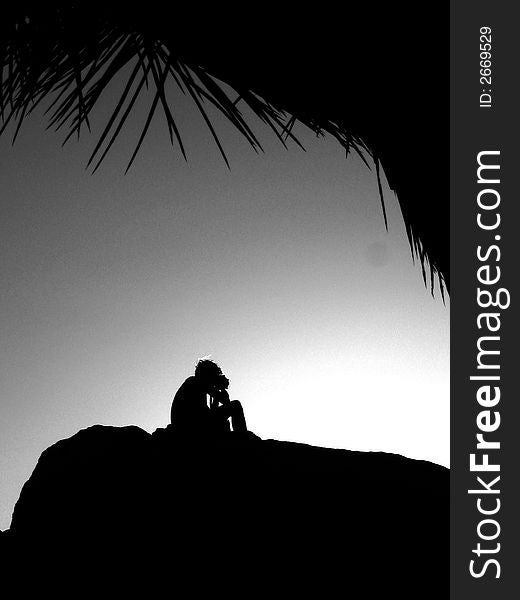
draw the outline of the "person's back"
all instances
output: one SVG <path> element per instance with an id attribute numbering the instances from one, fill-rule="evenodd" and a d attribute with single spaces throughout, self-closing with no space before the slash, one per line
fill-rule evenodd
<path id="1" fill-rule="evenodd" d="M 205 386 L 196 376 L 190 376 L 185 380 L 176 393 L 172 403 L 171 412 L 171 423 L 177 428 L 184 431 L 195 431 L 208 428 L 210 418 Z"/>

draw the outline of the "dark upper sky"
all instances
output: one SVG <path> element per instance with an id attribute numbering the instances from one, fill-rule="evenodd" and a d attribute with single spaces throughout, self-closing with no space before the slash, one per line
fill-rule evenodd
<path id="1" fill-rule="evenodd" d="M 250 428 L 261 436 L 353 449 L 380 449 L 449 464 L 448 308 L 424 288 L 419 267 L 413 265 L 399 209 L 393 194 L 386 190 L 390 232 L 385 232 L 375 177 L 356 156 L 346 157 L 336 142 L 299 131 L 307 153 L 293 147 L 289 152 L 264 132 L 266 155 L 256 155 L 239 136 L 217 120 L 233 168 L 229 172 L 204 127 L 188 106 L 179 106 L 178 117 L 189 152 L 188 165 L 169 146 L 159 118 L 129 174 L 122 175 L 141 124 L 137 118 L 95 176 L 84 170 L 94 137 L 60 148 L 61 137 L 45 131 L 41 119 L 29 121 L 13 149 L 7 136 L 0 140 L 1 314 L 0 528 L 8 527 L 14 502 L 43 448 L 94 423 L 138 425 L 151 431 L 168 423 L 171 397 L 199 357 L 210 353 L 231 379 L 230 396 L 242 400 Z"/>

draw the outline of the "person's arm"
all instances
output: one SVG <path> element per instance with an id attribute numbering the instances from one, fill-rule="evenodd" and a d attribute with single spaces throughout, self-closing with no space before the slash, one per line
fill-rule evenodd
<path id="1" fill-rule="evenodd" d="M 217 390 L 215 393 L 214 397 L 217 403 L 219 403 L 222 405 L 228 405 L 230 402 L 229 394 L 228 394 L 227 390 Z"/>
<path id="2" fill-rule="evenodd" d="M 212 411 L 214 418 L 218 421 L 226 421 L 230 416 L 229 408 L 231 403 L 228 392 L 225 390 L 216 390 L 213 395 L 213 402 Z"/>

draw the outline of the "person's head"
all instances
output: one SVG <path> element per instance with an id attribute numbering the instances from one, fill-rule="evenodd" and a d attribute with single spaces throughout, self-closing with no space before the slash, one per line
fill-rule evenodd
<path id="1" fill-rule="evenodd" d="M 222 372 L 221 368 L 212 360 L 204 358 L 199 360 L 195 368 L 195 376 L 208 390 L 215 389 L 215 388 L 220 390 L 227 389 L 229 385 L 229 381 L 225 375 Z"/>

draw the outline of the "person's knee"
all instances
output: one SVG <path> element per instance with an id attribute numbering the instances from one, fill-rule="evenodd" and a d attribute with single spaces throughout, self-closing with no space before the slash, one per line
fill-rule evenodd
<path id="1" fill-rule="evenodd" d="M 230 402 L 230 408 L 231 412 L 235 414 L 239 412 L 243 414 L 243 408 L 239 400 L 233 400 L 231 401 Z"/>

